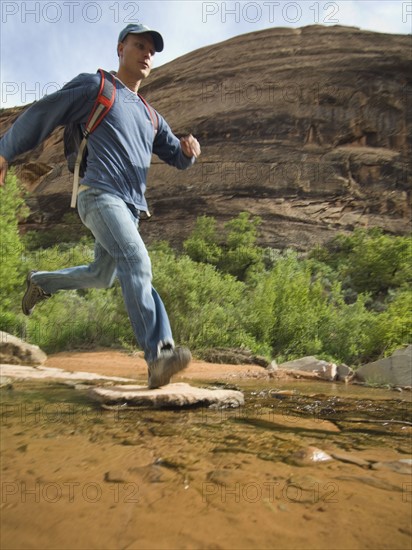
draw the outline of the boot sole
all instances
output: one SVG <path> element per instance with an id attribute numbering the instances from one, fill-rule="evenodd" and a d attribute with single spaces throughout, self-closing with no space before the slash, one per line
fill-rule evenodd
<path id="1" fill-rule="evenodd" d="M 165 361 L 165 364 L 162 373 L 156 377 L 156 381 L 149 381 L 148 385 L 149 389 L 155 389 L 169 384 L 172 377 L 176 374 L 186 369 L 189 365 L 192 358 L 190 354 L 190 356 L 186 362 L 182 363 L 173 361 L 174 357 L 170 357 L 169 362 Z"/>

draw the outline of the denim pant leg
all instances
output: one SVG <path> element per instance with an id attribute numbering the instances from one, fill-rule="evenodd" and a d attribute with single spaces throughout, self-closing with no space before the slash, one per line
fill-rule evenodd
<path id="1" fill-rule="evenodd" d="M 47 294 L 52 294 L 60 290 L 73 290 L 89 288 L 107 288 L 113 285 L 116 273 L 115 261 L 100 244 L 96 241 L 94 252 L 95 259 L 90 265 L 86 265 L 68 268 L 52 272 L 38 271 L 32 276 L 32 280 L 42 288 Z"/>
<path id="2" fill-rule="evenodd" d="M 137 342 L 145 353 L 145 357 L 148 362 L 153 361 L 158 355 L 161 346 L 169 343 L 173 345 L 172 333 L 168 317 L 162 300 L 152 285 L 152 275 L 150 258 L 137 227 L 138 221 L 121 198 L 95 189 L 89 189 L 81 193 L 78 198 L 78 211 L 83 222 L 92 232 L 96 240 L 104 249 L 109 256 L 114 260 L 126 307 Z"/>

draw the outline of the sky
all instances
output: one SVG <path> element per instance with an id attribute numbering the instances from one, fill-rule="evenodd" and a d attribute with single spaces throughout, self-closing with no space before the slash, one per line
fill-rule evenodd
<path id="1" fill-rule="evenodd" d="M 1 89 L 0 108 L 27 104 L 59 89 L 80 72 L 94 72 L 100 67 L 110 70 L 118 68 L 116 49 L 118 33 L 130 22 L 143 23 L 162 34 L 165 44 L 164 51 L 156 54 L 154 66 L 160 66 L 196 49 L 223 41 L 238 35 L 273 27 L 289 27 L 296 28 L 314 24 L 355 26 L 365 30 L 395 34 L 410 34 L 412 27 L 412 1 L 352 0 L 321 1 L 311 0 L 285 1 L 233 1 L 173 0 L 167 1 L 91 0 L 0 0 L 0 81 Z"/>

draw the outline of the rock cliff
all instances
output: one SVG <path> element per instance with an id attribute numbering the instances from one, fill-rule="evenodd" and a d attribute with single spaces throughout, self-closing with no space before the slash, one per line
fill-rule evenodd
<path id="1" fill-rule="evenodd" d="M 274 28 L 239 36 L 224 42 L 199 49 L 154 70 L 141 92 L 165 117 L 178 136 L 192 131 L 202 144 L 202 155 L 193 169 L 183 172 L 170 168 L 154 157 L 149 179 L 147 197 L 154 217 L 141 228 L 148 241 L 166 237 L 177 246 L 189 232 L 197 216 L 203 214 L 215 216 L 220 224 L 245 210 L 262 217 L 262 244 L 278 248 L 289 246 L 304 250 L 330 239 L 338 231 L 350 231 L 357 227 L 379 226 L 390 233 L 403 234 L 410 230 L 410 186 L 412 178 L 409 162 L 412 139 L 412 61 L 410 36 L 373 33 L 349 27 L 308 26 L 300 29 Z M 32 213 L 28 223 L 40 227 L 58 223 L 69 209 L 71 181 L 63 155 L 62 129 L 58 129 L 37 149 L 16 159 L 19 176 L 32 194 L 29 203 Z M 14 108 L 0 112 L 1 132 L 5 131 L 23 108 Z"/>

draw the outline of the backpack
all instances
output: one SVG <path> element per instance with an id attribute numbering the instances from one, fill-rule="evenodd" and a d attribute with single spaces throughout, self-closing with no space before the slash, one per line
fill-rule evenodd
<path id="1" fill-rule="evenodd" d="M 63 138 L 64 144 L 64 152 L 69 171 L 74 174 L 71 207 L 75 209 L 76 205 L 79 183 L 79 178 L 84 176 L 87 164 L 87 141 L 90 134 L 94 131 L 111 109 L 114 103 L 116 95 L 116 89 L 115 80 L 113 74 L 100 69 L 98 71 L 101 76 L 101 82 L 98 94 L 87 121 L 84 132 L 79 123 L 70 123 L 65 126 Z M 156 111 L 148 104 L 141 94 L 137 94 L 144 104 L 149 113 L 154 130 L 154 138 L 158 129 L 158 119 Z"/>

